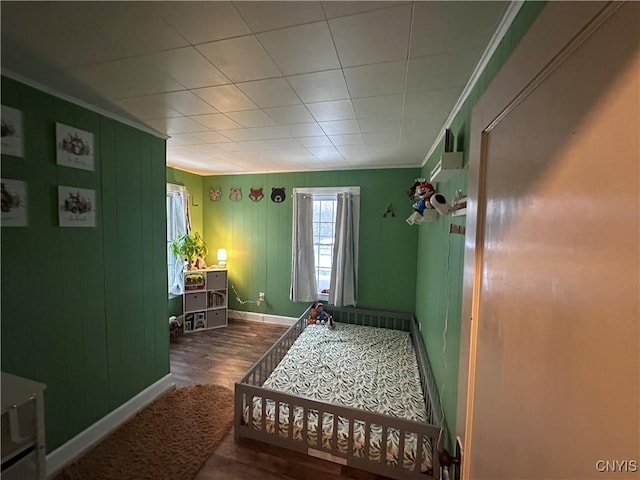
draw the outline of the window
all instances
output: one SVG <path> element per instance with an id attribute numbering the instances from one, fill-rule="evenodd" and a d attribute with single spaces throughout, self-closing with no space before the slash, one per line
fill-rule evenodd
<path id="1" fill-rule="evenodd" d="M 186 188 L 183 186 L 167 184 L 166 197 L 167 227 L 167 253 L 168 287 L 169 297 L 184 294 L 183 275 L 183 258 L 176 258 L 170 248 L 170 243 L 176 238 L 181 235 L 189 232 L 188 205 L 188 194 Z"/>
<path id="2" fill-rule="evenodd" d="M 334 247 L 334 243 L 336 206 L 337 199 L 335 195 L 313 195 L 313 239 L 315 262 L 315 271 L 317 288 L 319 294 L 327 294 L 329 290 L 331 275 L 332 260 Z"/>

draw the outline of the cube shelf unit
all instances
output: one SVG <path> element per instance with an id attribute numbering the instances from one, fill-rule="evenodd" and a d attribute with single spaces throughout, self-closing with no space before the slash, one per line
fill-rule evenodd
<path id="1" fill-rule="evenodd" d="M 189 333 L 228 326 L 227 312 L 228 302 L 228 282 L 226 269 L 207 269 L 205 270 L 190 270 L 184 272 L 184 278 L 185 292 L 183 296 L 183 333 Z"/>

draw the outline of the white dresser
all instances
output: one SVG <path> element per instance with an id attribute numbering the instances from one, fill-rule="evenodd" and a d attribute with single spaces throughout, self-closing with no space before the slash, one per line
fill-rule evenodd
<path id="1" fill-rule="evenodd" d="M 3 372 L 1 372 L 1 402 L 2 406 L 1 421 L 1 480 L 42 480 L 46 478 L 45 461 L 44 396 L 44 384 Z"/>

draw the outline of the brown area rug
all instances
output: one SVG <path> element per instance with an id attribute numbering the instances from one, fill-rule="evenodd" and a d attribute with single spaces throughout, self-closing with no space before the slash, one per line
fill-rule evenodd
<path id="1" fill-rule="evenodd" d="M 217 385 L 196 385 L 174 389 L 141 411 L 79 459 L 58 474 L 54 480 L 192 480 L 229 431 L 233 421 L 233 393 L 230 389 Z"/>

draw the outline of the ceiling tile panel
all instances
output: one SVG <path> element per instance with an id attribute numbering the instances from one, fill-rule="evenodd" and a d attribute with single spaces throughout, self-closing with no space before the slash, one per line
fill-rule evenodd
<path id="1" fill-rule="evenodd" d="M 193 120 L 213 130 L 220 130 L 235 129 L 241 127 L 237 123 L 225 115 L 223 114 L 212 114 L 208 115 L 201 115 L 189 117 Z"/>
<path id="2" fill-rule="evenodd" d="M 412 92 L 426 90 L 444 89 L 464 87 L 468 80 L 479 57 L 479 50 L 459 52 L 455 55 L 437 55 L 426 57 L 420 57 L 409 60 L 406 88 L 408 92 Z"/>
<path id="3" fill-rule="evenodd" d="M 289 1 L 280 2 L 276 1 L 242 1 L 233 3 L 251 29 L 255 32 L 270 30 L 313 22 L 320 20 L 324 20 L 324 14 L 320 2 L 306 1 L 299 2 Z"/>
<path id="4" fill-rule="evenodd" d="M 284 124 L 305 123 L 314 122 L 314 118 L 309 112 L 304 105 L 292 105 L 294 106 L 275 107 L 264 109 L 265 113 L 266 113 L 279 124 Z"/>
<path id="5" fill-rule="evenodd" d="M 293 138 L 294 137 L 311 137 L 324 135 L 324 132 L 320 126 L 316 123 L 305 123 L 301 124 L 289 125 L 285 126 Z"/>
<path id="6" fill-rule="evenodd" d="M 384 144 L 393 146 L 395 149 L 398 145 L 400 136 L 400 130 L 396 131 L 386 131 L 371 133 L 363 133 L 364 141 L 365 145 L 375 145 Z"/>
<path id="7" fill-rule="evenodd" d="M 194 135 L 198 134 L 173 134 L 167 141 L 168 148 L 171 146 L 183 146 L 200 144 L 203 142 Z"/>
<path id="8" fill-rule="evenodd" d="M 286 126 L 273 126 L 269 127 L 263 127 L 253 128 L 249 130 L 254 133 L 263 140 L 274 139 L 288 138 L 293 137 L 289 130 Z"/>
<path id="9" fill-rule="evenodd" d="M 230 142 L 228 138 L 216 132 L 203 132 L 199 133 L 195 133 L 191 135 L 202 143 L 209 144 L 214 144 L 225 143 Z"/>
<path id="10" fill-rule="evenodd" d="M 412 2 L 392 1 L 326 1 L 322 3 L 327 18 L 333 18 L 357 14 L 389 7 L 397 6 L 405 4 L 410 5 Z"/>
<path id="11" fill-rule="evenodd" d="M 179 91 L 156 95 L 167 105 L 185 116 L 215 113 L 219 113 L 216 109 L 191 92 L 189 91 Z"/>
<path id="12" fill-rule="evenodd" d="M 405 5 L 398 7 L 390 8 L 357 15 L 338 18 L 329 21 L 330 26 L 341 63 L 345 67 L 400 60 L 406 59 L 408 54 L 409 30 L 411 15 L 411 5 Z"/>
<path id="13" fill-rule="evenodd" d="M 400 94 L 404 92 L 406 71 L 406 61 L 402 61 L 347 68 L 344 69 L 345 78 L 351 94 L 353 98 L 385 95 Z"/>
<path id="14" fill-rule="evenodd" d="M 363 135 L 359 133 L 356 134 L 332 135 L 329 137 L 332 143 L 337 146 L 356 145 L 364 145 L 364 140 Z"/>
<path id="15" fill-rule="evenodd" d="M 251 35 L 242 37 L 198 45 L 197 49 L 230 79 L 234 82 L 241 82 L 267 78 L 277 77 L 281 75 L 277 67 L 257 40 L 255 36 Z"/>
<path id="16" fill-rule="evenodd" d="M 389 131 L 400 132 L 401 119 L 394 117 L 372 117 L 370 118 L 359 119 L 360 127 L 363 133 L 384 132 Z"/>
<path id="17" fill-rule="evenodd" d="M 300 100 L 294 91 L 289 85 L 285 79 L 281 78 L 241 83 L 237 85 L 255 104 L 262 108 L 274 107 L 300 104 Z"/>
<path id="18" fill-rule="evenodd" d="M 356 117 L 354 108 L 351 100 L 339 100 L 335 101 L 314 103 L 308 103 L 306 106 L 317 121 L 329 121 L 336 120 L 351 119 Z"/>
<path id="19" fill-rule="evenodd" d="M 318 159 L 328 158 L 332 158 L 341 157 L 340 153 L 336 149 L 336 148 L 332 146 L 326 147 L 310 147 L 306 148 Z"/>
<path id="20" fill-rule="evenodd" d="M 245 94 L 234 85 L 226 85 L 193 90 L 193 93 L 221 112 L 228 112 L 257 109 L 257 107 Z"/>
<path id="21" fill-rule="evenodd" d="M 320 72 L 286 77 L 288 81 L 304 103 L 345 99 L 349 99 L 349 92 L 341 70 L 329 70 L 331 71 Z"/>
<path id="22" fill-rule="evenodd" d="M 415 2 L 410 53 L 411 58 L 464 50 L 472 50 L 483 49 L 487 44 L 509 2 L 487 1 L 489 2 L 462 1 L 426 2 Z"/>
<path id="23" fill-rule="evenodd" d="M 390 95 L 374 97 L 370 97 L 353 99 L 353 103 L 356 113 L 359 118 L 382 116 L 390 116 L 401 117 L 403 109 L 403 95 L 397 94 L 399 95 Z"/>
<path id="24" fill-rule="evenodd" d="M 261 110 L 244 110 L 246 111 L 232 112 L 227 113 L 227 116 L 235 121 L 240 125 L 244 127 L 253 127 L 272 126 L 277 124 L 274 120 Z"/>
<path id="25" fill-rule="evenodd" d="M 292 75 L 340 68 L 340 63 L 338 59 L 327 23 L 324 21 L 275 31 L 259 34 L 258 39 L 284 75 Z"/>
<path id="26" fill-rule="evenodd" d="M 147 121 L 146 123 L 158 131 L 170 135 L 184 133 L 191 133 L 207 131 L 207 127 L 187 117 L 176 117 L 174 118 L 169 118 Z"/>
<path id="27" fill-rule="evenodd" d="M 318 122 L 324 131 L 328 135 L 349 134 L 356 133 L 360 133 L 360 128 L 357 120 L 338 120 L 340 121 Z"/>
<path id="28" fill-rule="evenodd" d="M 163 2 L 153 2 L 156 9 L 177 31 L 192 44 L 196 44 L 245 35 L 251 33 L 248 26 L 230 2 L 217 1 L 203 2 L 193 2 L 177 1 Z"/>
<path id="29" fill-rule="evenodd" d="M 184 116 L 183 114 L 168 107 L 163 98 L 159 95 L 151 95 L 121 100 L 115 103 L 135 117 L 139 118 L 141 120 L 147 120 L 163 118 Z"/>
<path id="30" fill-rule="evenodd" d="M 146 57 L 151 62 L 154 67 L 168 75 L 188 89 L 227 84 L 230 82 L 215 66 L 193 47 L 186 47 L 157 53 Z"/>
<path id="31" fill-rule="evenodd" d="M 257 140 L 260 138 L 256 134 L 252 132 L 247 129 L 228 129 L 230 130 L 225 130 L 221 132 L 224 136 L 235 142 L 241 142 L 246 141 Z"/>
<path id="32" fill-rule="evenodd" d="M 462 90 L 460 87 L 454 89 L 433 90 L 418 92 L 413 92 L 405 94 L 405 103 L 404 114 L 406 119 L 412 123 L 419 122 L 424 118 L 434 113 L 449 113 L 457 100 Z"/>
<path id="33" fill-rule="evenodd" d="M 323 136 L 314 136 L 308 137 L 298 138 L 299 143 L 305 147 L 313 147 L 332 146 L 331 142 L 327 136 L 321 135 Z"/>

